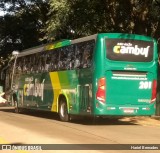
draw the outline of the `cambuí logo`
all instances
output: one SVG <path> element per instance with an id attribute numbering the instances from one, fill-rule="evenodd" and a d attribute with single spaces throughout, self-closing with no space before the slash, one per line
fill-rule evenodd
<path id="1" fill-rule="evenodd" d="M 137 46 L 139 45 L 134 45 L 134 46 L 130 43 L 116 43 L 118 44 L 113 47 L 113 52 L 117 54 L 130 54 L 137 55 L 135 56 L 141 55 L 145 57 L 148 57 L 149 50 L 150 46 L 144 47 L 146 48 L 142 47 Z"/>
<path id="2" fill-rule="evenodd" d="M 24 96 L 31 96 L 40 97 L 43 102 L 44 92 L 44 85 L 45 79 L 41 80 L 43 81 L 41 83 L 40 80 L 36 78 L 35 77 L 35 81 L 33 77 L 28 77 L 30 78 L 25 78 L 25 83 L 23 89 L 24 87 L 23 91 L 24 89 Z"/>

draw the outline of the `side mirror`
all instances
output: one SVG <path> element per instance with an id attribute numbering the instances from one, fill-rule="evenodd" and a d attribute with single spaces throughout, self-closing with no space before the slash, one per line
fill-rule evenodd
<path id="1" fill-rule="evenodd" d="M 12 90 L 15 90 L 15 84 L 13 82 L 12 86 Z"/>
<path id="2" fill-rule="evenodd" d="M 13 51 L 12 54 L 14 56 L 16 56 L 20 53 L 17 51 Z"/>

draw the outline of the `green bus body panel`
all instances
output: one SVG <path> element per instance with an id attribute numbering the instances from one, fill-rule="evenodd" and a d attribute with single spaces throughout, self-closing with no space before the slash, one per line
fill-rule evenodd
<path id="1" fill-rule="evenodd" d="M 18 92 L 19 98 L 18 97 L 19 102 L 19 106 L 35 108 L 39 108 L 39 107 L 43 109 L 47 109 L 50 107 L 51 107 L 53 100 L 53 90 L 51 82 L 49 75 L 50 74 L 44 73 L 40 75 L 38 74 L 34 74 L 22 75 L 20 79 L 19 80 L 19 88 Z M 23 92 L 23 96 L 22 94 Z"/>
<path id="2" fill-rule="evenodd" d="M 89 90 L 87 87 L 91 85 L 92 81 L 91 74 L 91 69 L 90 69 L 75 70 L 54 72 L 50 72 L 50 76 L 49 73 L 37 74 L 20 75 L 16 75 L 16 83 L 19 87 L 19 89 L 17 93 L 18 97 L 18 99 L 19 107 L 23 107 L 27 108 L 43 110 L 49 110 L 54 112 L 58 112 L 58 101 L 59 95 L 63 95 L 66 97 L 68 105 L 69 113 L 74 114 L 82 114 L 86 113 L 86 109 L 91 101 L 92 95 L 89 95 L 84 91 Z M 52 108 L 54 104 L 56 108 Z M 57 76 L 57 79 L 55 80 L 55 76 Z M 86 83 L 88 85 L 86 88 Z M 51 78 L 52 75 L 54 78 Z"/>
<path id="3" fill-rule="evenodd" d="M 153 115 L 155 112 L 155 102 L 151 103 L 150 102 L 152 94 L 152 87 L 148 89 L 141 89 L 140 85 L 146 82 L 148 83 L 148 86 L 152 86 L 153 80 L 157 80 L 157 46 L 155 40 L 148 37 L 138 35 L 122 34 L 111 34 L 108 33 L 104 34 L 98 34 L 96 39 L 91 68 L 61 71 L 32 74 L 18 75 L 20 74 L 15 75 L 14 79 L 15 83 L 18 87 L 17 93 L 18 97 L 18 103 L 20 107 L 58 112 L 58 99 L 61 94 L 66 97 L 68 109 L 69 114 L 86 115 Z M 116 61 L 110 60 L 106 58 L 107 50 L 106 43 L 107 39 L 129 39 L 149 41 L 154 42 L 154 53 L 152 62 L 136 62 Z M 101 77 L 106 79 L 106 102 L 101 102 L 96 98 L 96 94 L 98 87 L 98 81 Z M 50 50 L 54 48 L 54 46 L 47 46 L 46 50 Z M 142 76 L 137 79 L 137 75 L 134 75 L 134 72 Z M 127 70 L 128 67 L 134 68 L 134 70 Z M 123 76 L 126 71 L 129 76 Z M 120 72 L 123 74 L 120 76 L 116 76 Z M 68 43 L 62 45 L 69 45 L 69 41 L 65 41 Z M 61 48 L 61 43 L 56 45 Z"/>
<path id="4" fill-rule="evenodd" d="M 106 80 L 106 99 L 105 103 L 101 102 L 96 99 L 96 93 L 94 99 L 94 114 L 99 115 L 153 115 L 155 112 L 155 102 L 150 104 L 152 94 L 152 86 L 153 80 L 157 80 L 157 49 L 156 42 L 152 39 L 148 37 L 136 35 L 120 34 L 102 34 L 98 36 L 96 48 L 97 52 L 95 52 L 94 58 L 95 66 L 94 70 L 96 70 L 94 74 L 94 93 L 98 92 L 97 91 L 97 83 L 99 79 L 104 77 Z M 150 62 L 133 62 L 117 61 L 113 61 L 106 58 L 107 49 L 105 44 L 105 40 L 109 39 L 132 39 L 148 41 L 154 41 L 154 53 L 153 57 L 154 59 Z M 141 89 L 140 85 L 147 82 L 151 87 L 150 89 Z M 145 76 L 140 77 L 134 76 L 134 72 L 139 74 L 139 75 L 143 74 Z M 135 70 L 124 70 L 130 66 Z M 125 72 L 130 74 L 132 76 L 123 76 L 123 72 L 125 75 Z M 114 73 L 119 73 L 121 76 L 114 76 Z M 146 77 L 144 74 L 146 72 Z"/>
<path id="5" fill-rule="evenodd" d="M 126 79 L 114 79 L 113 75 L 111 71 L 107 71 L 106 76 L 107 82 L 106 80 L 107 88 L 107 99 L 106 103 L 109 104 L 122 105 L 130 105 L 128 104 L 135 105 L 146 105 L 146 102 L 137 101 L 139 97 L 141 100 L 146 99 L 148 99 L 148 102 L 150 102 L 151 96 L 151 90 L 145 90 L 139 89 L 139 85 L 141 81 L 141 80 L 134 80 L 137 77 L 131 77 L 133 78 L 127 77 L 124 78 Z M 152 74 L 148 74 L 149 75 L 148 80 L 148 81 L 152 81 L 153 80 L 153 76 Z M 143 81 L 144 78 L 142 78 L 142 81 Z M 130 79 L 134 79 L 132 80 Z M 114 103 L 115 102 L 117 103 Z"/>

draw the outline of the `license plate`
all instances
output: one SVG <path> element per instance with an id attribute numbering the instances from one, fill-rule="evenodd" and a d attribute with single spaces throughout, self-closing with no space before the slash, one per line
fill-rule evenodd
<path id="1" fill-rule="evenodd" d="M 134 113 L 134 109 L 124 109 L 124 111 L 123 109 L 124 113 Z"/>

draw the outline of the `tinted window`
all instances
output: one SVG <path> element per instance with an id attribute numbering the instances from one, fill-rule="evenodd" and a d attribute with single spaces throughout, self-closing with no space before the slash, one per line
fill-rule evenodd
<path id="1" fill-rule="evenodd" d="M 76 44 L 75 47 L 75 55 L 76 57 L 74 65 L 75 68 L 86 68 L 90 67 L 92 62 L 92 58 L 94 47 L 95 41 L 93 40 L 89 40 L 91 41 L 88 41 Z"/>
<path id="2" fill-rule="evenodd" d="M 22 73 L 23 68 L 22 67 L 22 58 L 17 58 L 16 67 L 15 73 Z"/>
<path id="3" fill-rule="evenodd" d="M 52 71 L 57 71 L 58 69 L 59 54 L 59 52 L 57 49 L 49 52 L 48 53 L 47 62 L 49 65 L 49 69 L 47 70 Z"/>
<path id="4" fill-rule="evenodd" d="M 52 71 L 57 71 L 70 70 L 80 68 L 86 68 L 90 67 L 92 62 L 92 58 L 95 41 L 93 40 L 88 40 L 90 41 L 80 42 L 82 43 L 73 44 L 69 46 L 64 46 L 66 47 L 59 48 L 45 52 L 41 52 L 33 54 L 18 58 L 17 60 L 16 69 L 16 73 L 40 73 Z"/>
<path id="5" fill-rule="evenodd" d="M 58 64 L 59 70 L 66 70 L 69 69 L 67 70 L 73 69 L 73 65 L 75 57 L 75 53 L 74 48 L 71 44 L 71 46 L 64 47 L 59 49 L 60 53 L 60 58 Z"/>
<path id="6" fill-rule="evenodd" d="M 153 57 L 153 42 L 140 40 L 124 39 L 106 39 L 107 58 L 111 60 L 119 61 L 123 61 L 140 62 L 148 62 L 152 61 Z"/>

